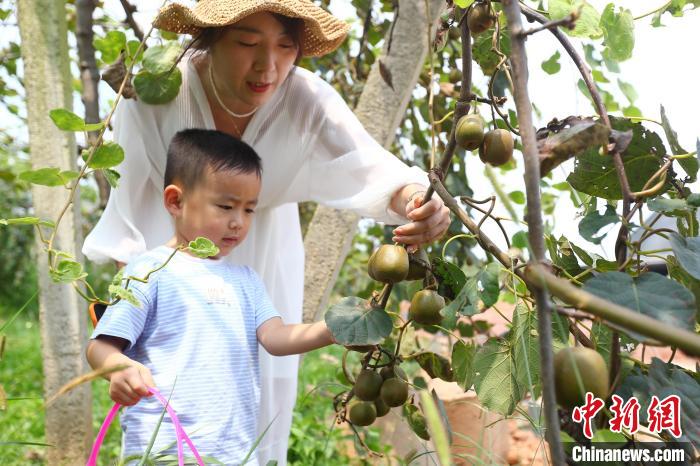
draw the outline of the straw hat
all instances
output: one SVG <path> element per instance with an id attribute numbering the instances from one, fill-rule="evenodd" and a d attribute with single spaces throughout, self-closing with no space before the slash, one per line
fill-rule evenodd
<path id="1" fill-rule="evenodd" d="M 161 9 L 153 23 L 156 28 L 176 33 L 186 33 L 195 36 L 204 28 L 230 25 L 249 15 L 263 11 L 271 12 L 294 18 L 301 18 L 304 22 L 304 30 L 302 40 L 302 55 L 307 56 L 320 56 L 335 50 L 343 41 L 349 28 L 348 24 L 340 20 L 316 5 L 310 0 L 201 0 L 192 8 L 176 3 L 170 4 Z"/>

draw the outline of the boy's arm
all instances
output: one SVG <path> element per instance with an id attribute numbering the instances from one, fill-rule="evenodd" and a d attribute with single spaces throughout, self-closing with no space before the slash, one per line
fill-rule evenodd
<path id="1" fill-rule="evenodd" d="M 324 321 L 316 322 L 312 324 L 284 324 L 280 317 L 274 317 L 264 322 L 257 330 L 257 336 L 258 340 L 269 353 L 275 356 L 282 356 L 303 353 L 326 346 L 334 343 L 332 336 Z"/>
<path id="2" fill-rule="evenodd" d="M 130 366 L 125 369 L 106 374 L 105 378 L 110 381 L 109 393 L 111 398 L 116 402 L 126 406 L 134 405 L 142 397 L 151 395 L 147 387 L 156 387 L 150 371 L 147 367 L 123 354 L 122 350 L 126 347 L 127 341 L 118 337 L 102 335 L 89 342 L 86 352 L 87 359 L 91 367 L 96 370 L 121 365 Z"/>

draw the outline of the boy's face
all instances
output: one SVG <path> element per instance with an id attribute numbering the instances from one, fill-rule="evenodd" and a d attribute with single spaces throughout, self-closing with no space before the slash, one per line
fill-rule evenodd
<path id="1" fill-rule="evenodd" d="M 216 258 L 224 257 L 243 241 L 247 234 L 254 214 L 261 186 L 261 181 L 257 174 L 223 170 L 214 172 L 208 167 L 204 177 L 197 186 L 184 192 L 176 185 L 167 186 L 164 193 L 166 207 L 175 218 L 177 244 L 187 243 L 200 236 L 208 238 L 217 245 L 220 251 Z"/>

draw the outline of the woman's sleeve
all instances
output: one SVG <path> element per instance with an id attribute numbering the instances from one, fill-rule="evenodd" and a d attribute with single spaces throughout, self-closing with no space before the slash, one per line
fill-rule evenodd
<path id="1" fill-rule="evenodd" d="M 147 250 L 146 242 L 140 226 L 143 222 L 144 211 L 152 194 L 149 189 L 150 178 L 153 171 L 150 160 L 146 153 L 148 147 L 145 139 L 148 128 L 143 127 L 137 102 L 126 100 L 120 103 L 115 116 L 114 140 L 124 149 L 125 159 L 116 169 L 120 175 L 117 188 L 111 190 L 107 205 L 98 222 L 85 239 L 82 250 L 83 254 L 92 261 L 100 263 L 112 260 L 127 263 L 131 259 Z"/>
<path id="2" fill-rule="evenodd" d="M 418 167 L 409 167 L 397 157 L 386 150 L 371 137 L 338 93 L 328 83 L 322 82 L 315 97 L 319 102 L 318 113 L 312 117 L 314 123 L 310 124 L 309 153 L 308 161 L 309 199 L 334 208 L 352 210 L 360 215 L 390 224 L 401 224 L 407 221 L 402 212 L 398 214 L 390 208 L 391 196 L 400 188 L 412 182 L 428 186 L 427 174 Z"/>

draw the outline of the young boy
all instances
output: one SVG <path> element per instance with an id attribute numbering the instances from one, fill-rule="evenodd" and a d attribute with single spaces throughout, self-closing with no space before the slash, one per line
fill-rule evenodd
<path id="1" fill-rule="evenodd" d="M 87 359 L 94 370 L 126 363 L 128 368 L 108 375 L 110 396 L 114 401 L 127 406 L 122 415 L 126 455 L 144 452 L 160 416 L 162 405 L 147 392 L 147 387 L 157 387 L 167 399 L 172 390 L 171 404 L 200 454 L 212 457 L 227 465 L 239 465 L 255 442 L 260 393 L 258 358 L 258 342 L 270 353 L 277 356 L 302 353 L 331 344 L 333 340 L 325 323 L 285 325 L 272 305 L 260 279 L 250 267 L 232 265 L 222 259 L 244 240 L 252 220 L 261 186 L 261 160 L 250 146 L 220 131 L 192 129 L 176 133 L 169 147 L 165 175 L 164 204 L 174 220 L 175 235 L 166 244 L 146 253 L 129 263 L 124 276 L 142 277 L 165 262 L 176 247 L 201 236 L 212 240 L 221 251 L 215 257 L 203 259 L 181 252 L 176 253 L 166 267 L 151 275 L 147 284 L 132 280 L 129 288 L 142 304 L 140 309 L 123 300 L 108 308 L 93 333 L 87 349 Z M 173 426 L 165 416 L 153 451 L 172 443 L 175 438 Z"/>

